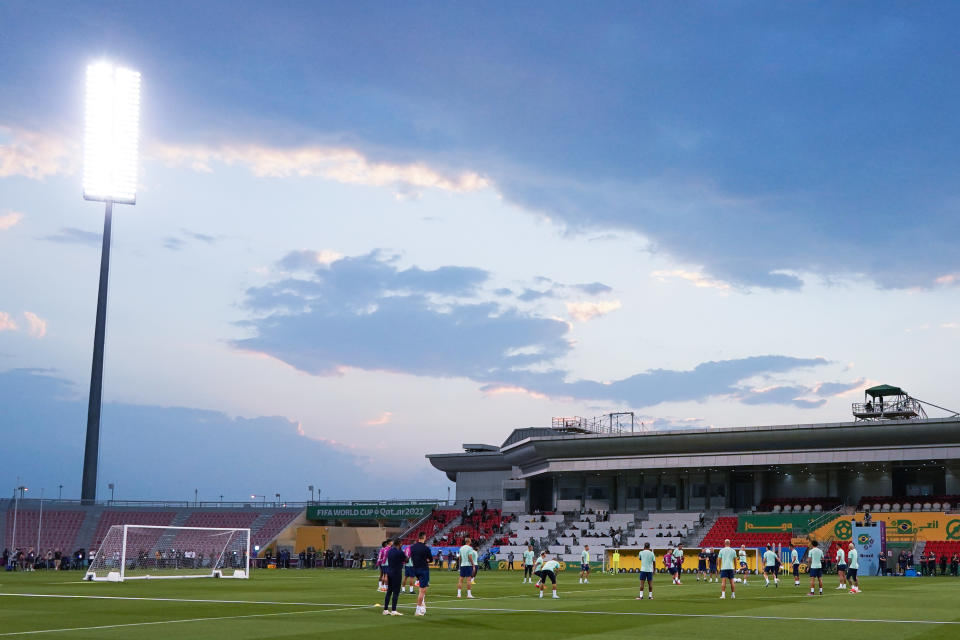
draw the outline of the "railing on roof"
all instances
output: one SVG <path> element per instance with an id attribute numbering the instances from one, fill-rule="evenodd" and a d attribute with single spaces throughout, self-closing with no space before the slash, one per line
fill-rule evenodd
<path id="1" fill-rule="evenodd" d="M 584 418 L 579 416 L 567 417 L 553 417 L 551 426 L 554 430 L 585 433 L 610 434 L 634 433 L 643 428 L 643 423 L 637 424 L 634 412 L 614 412 L 600 416 Z"/>

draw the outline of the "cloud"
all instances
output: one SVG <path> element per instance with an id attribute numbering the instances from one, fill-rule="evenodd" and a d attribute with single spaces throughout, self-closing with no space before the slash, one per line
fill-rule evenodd
<path id="1" fill-rule="evenodd" d="M 17 225 L 23 219 L 23 214 L 19 212 L 9 210 L 0 215 L 0 231 L 5 231 L 10 229 Z"/>
<path id="2" fill-rule="evenodd" d="M 327 266 L 343 257 L 343 255 L 337 252 L 328 250 L 315 251 L 311 250 L 299 250 L 290 252 L 281 259 L 277 264 L 284 270 L 293 272 L 298 271 L 305 271 L 312 272 L 321 266 Z"/>
<path id="3" fill-rule="evenodd" d="M 596 317 L 600 317 L 620 308 L 623 304 L 618 300 L 612 300 L 610 301 L 584 302 L 567 302 L 566 305 L 567 310 L 571 317 L 580 322 L 586 322 Z"/>
<path id="4" fill-rule="evenodd" d="M 866 383 L 866 378 L 860 378 L 850 383 L 836 382 L 823 382 L 818 384 L 813 387 L 813 391 L 818 395 L 823 397 L 840 396 L 844 395 L 851 391 L 861 389 Z"/>
<path id="5" fill-rule="evenodd" d="M 392 420 L 393 413 L 388 411 L 383 411 L 381 415 L 375 418 L 365 421 L 364 424 L 370 426 L 378 426 L 387 424 Z"/>
<path id="6" fill-rule="evenodd" d="M 194 488 L 198 488 L 202 500 L 216 500 L 221 493 L 226 500 L 247 500 L 251 493 L 278 493 L 299 501 L 307 498 L 306 485 L 322 468 L 323 496 L 352 498 L 381 496 L 385 478 L 372 471 L 366 459 L 338 443 L 302 435 L 311 429 L 283 416 L 233 417 L 214 410 L 105 402 L 102 415 L 100 465 L 101 490 L 108 481 L 116 483 L 119 497 L 130 499 L 192 499 Z M 22 458 L 16 469 L 7 464 L 0 468 L 0 482 L 13 487 L 17 473 L 32 486 L 54 486 L 65 483 L 64 497 L 78 497 L 83 455 L 83 438 L 78 436 L 76 426 L 84 424 L 87 407 L 85 390 L 51 372 L 22 370 L 0 371 L 0 406 L 4 407 L 4 440 L 15 445 Z M 226 464 L 210 465 L 210 453 L 243 443 L 269 443 L 284 456 L 265 456 L 253 465 Z M 423 486 L 423 479 L 389 478 L 398 495 L 438 495 L 442 484 Z M 130 445 L 135 442 L 181 444 L 175 457 L 130 455 Z"/>
<path id="7" fill-rule="evenodd" d="M 598 282 L 591 283 L 568 285 L 571 288 L 582 293 L 589 295 L 599 295 L 612 292 L 613 290 L 611 286 Z"/>
<path id="8" fill-rule="evenodd" d="M 53 242 L 65 244 L 79 244 L 99 248 L 102 244 L 102 234 L 97 232 L 93 232 L 71 227 L 64 227 L 57 233 L 43 237 L 42 239 Z"/>
<path id="9" fill-rule="evenodd" d="M 47 321 L 41 318 L 35 313 L 26 310 L 23 314 L 28 324 L 28 334 L 32 337 L 39 339 L 45 337 L 47 330 Z"/>
<path id="10" fill-rule="evenodd" d="M 38 180 L 54 175 L 73 172 L 77 154 L 77 146 L 69 143 L 63 138 L 50 134 L 16 128 L 0 126 L 0 178 L 20 176 Z"/>
<path id="11" fill-rule="evenodd" d="M 252 317 L 239 323 L 253 335 L 233 342 L 235 348 L 271 357 L 312 375 L 339 375 L 346 368 L 393 372 L 440 378 L 466 378 L 478 383 L 483 394 L 526 393 L 552 397 L 611 401 L 639 407 L 670 401 L 702 400 L 712 396 L 740 396 L 740 382 L 756 376 L 826 365 L 827 359 L 769 355 L 700 364 L 688 372 L 656 369 L 607 383 L 585 380 L 571 381 L 569 372 L 552 368 L 554 363 L 571 351 L 570 323 L 484 300 L 489 294 L 480 288 L 490 275 L 483 270 L 448 266 L 428 271 L 413 267 L 400 270 L 394 257 L 378 251 L 361 256 L 340 258 L 318 268 L 308 253 L 298 252 L 286 255 L 280 263 L 314 266 L 307 277 L 282 277 L 264 286 L 248 289 L 244 305 Z M 617 308 L 614 300 L 574 308 L 586 318 Z"/>
<path id="12" fill-rule="evenodd" d="M 219 237 L 197 232 L 182 228 L 181 233 L 188 238 L 208 244 L 213 244 L 217 242 Z"/>
<path id="13" fill-rule="evenodd" d="M 16 331 L 20 328 L 18 326 L 9 313 L 0 311 L 0 331 Z"/>
<path id="14" fill-rule="evenodd" d="M 689 271 L 682 269 L 675 269 L 673 270 L 659 270 L 653 271 L 651 275 L 656 279 L 665 283 L 672 279 L 678 279 L 686 281 L 699 288 L 712 288 L 724 291 L 728 291 L 731 287 L 729 283 L 707 277 L 698 272 Z"/>
<path id="15" fill-rule="evenodd" d="M 196 232 L 184 228 L 180 228 L 180 236 L 169 236 L 163 239 L 163 246 L 168 249 L 178 251 L 182 249 L 187 245 L 188 241 L 196 241 L 208 245 L 212 245 L 219 241 L 219 237 Z"/>
<path id="16" fill-rule="evenodd" d="M 810 393 L 810 389 L 803 386 L 773 386 L 769 388 L 744 390 L 737 398 L 745 404 L 751 405 L 760 404 L 791 404 L 799 408 L 815 408 L 827 403 L 824 398 L 813 399 L 803 398 L 804 395 Z"/>
<path id="17" fill-rule="evenodd" d="M 665 402 L 702 401 L 712 397 L 729 397 L 740 400 L 754 396 L 746 392 L 740 383 L 756 376 L 801 370 L 830 364 L 825 358 L 800 358 L 778 355 L 764 355 L 721 361 L 704 362 L 689 370 L 652 369 L 626 378 L 605 383 L 585 380 L 569 381 L 567 372 L 555 370 L 543 371 L 514 371 L 498 373 L 499 382 L 518 386 L 533 392 L 543 393 L 552 397 L 564 397 L 582 400 L 603 400 L 634 407 L 649 407 Z M 764 397 L 775 403 L 797 404 L 788 394 L 771 394 Z"/>
<path id="18" fill-rule="evenodd" d="M 422 162 L 404 163 L 375 162 L 355 149 L 343 147 L 309 146 L 290 148 L 245 144 L 211 146 L 166 144 L 153 145 L 150 154 L 170 165 L 187 166 L 202 172 L 212 172 L 216 163 L 243 166 L 260 178 L 317 177 L 342 183 L 393 188 L 408 196 L 412 190 L 429 188 L 455 192 L 468 192 L 486 189 L 490 186 L 488 179 L 473 171 L 447 172 L 436 169 Z"/>
<path id="19" fill-rule="evenodd" d="M 549 288 L 543 289 L 524 288 L 522 292 L 515 297 L 522 302 L 533 302 L 543 299 L 568 297 L 572 295 L 580 295 L 584 294 L 594 296 L 612 292 L 612 287 L 599 282 L 579 284 L 567 284 L 555 282 L 549 278 L 541 276 L 535 279 L 538 284 L 550 284 Z"/>

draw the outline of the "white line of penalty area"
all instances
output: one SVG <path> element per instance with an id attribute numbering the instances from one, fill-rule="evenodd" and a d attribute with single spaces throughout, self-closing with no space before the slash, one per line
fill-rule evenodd
<path id="1" fill-rule="evenodd" d="M 567 614 L 625 616 L 736 619 L 785 621 L 834 622 L 882 623 L 893 624 L 960 625 L 960 621 L 952 621 L 857 618 L 747 615 L 743 614 L 713 614 L 665 613 L 638 611 L 630 612 L 551 609 L 533 609 L 450 606 L 437 606 L 428 604 L 428 610 L 480 612 Z M 182 620 L 141 623 L 130 623 L 126 625 L 110 625 L 91 629 L 166 623 L 233 619 L 277 615 L 291 615 L 295 613 L 320 613 L 326 611 L 341 611 L 367 609 L 383 605 L 333 603 L 229 600 L 162 598 L 121 596 L 69 595 L 45 594 L 0 593 L 0 597 L 22 597 L 117 600 L 230 604 L 259 604 L 322 607 L 328 608 L 314 611 L 289 612 L 201 618 Z M 0 637 L 38 632 L 0 633 Z M 397 608 L 414 608 L 414 604 L 399 604 Z"/>

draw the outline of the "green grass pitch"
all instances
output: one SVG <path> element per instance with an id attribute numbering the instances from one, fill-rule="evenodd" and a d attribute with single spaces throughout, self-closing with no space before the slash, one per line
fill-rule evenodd
<path id="1" fill-rule="evenodd" d="M 718 586 L 685 578 L 683 586 L 673 586 L 663 574 L 655 578 L 655 600 L 636 601 L 637 575 L 594 575 L 589 585 L 579 585 L 575 573 L 560 574 L 559 599 L 538 598 L 532 585 L 521 584 L 520 573 L 480 572 L 472 600 L 456 600 L 456 574 L 433 570 L 426 618 L 414 617 L 415 595 L 403 594 L 400 601 L 401 618 L 381 615 L 382 594 L 376 591 L 376 575 L 367 570 L 260 571 L 249 580 L 214 579 L 130 581 L 123 583 L 81 583 L 79 572 L 0 573 L 0 637 L 92 639 L 131 638 L 220 639 L 307 638 L 336 637 L 351 640 L 367 638 L 607 638 L 690 638 L 717 640 L 765 637 L 780 640 L 864 637 L 934 639 L 960 639 L 960 580 L 953 578 L 866 578 L 861 581 L 862 593 L 855 595 L 836 590 L 836 577 L 825 579 L 825 596 L 808 597 L 808 580 L 795 588 L 791 579 L 765 589 L 762 578 L 756 577 L 746 586 L 737 585 L 737 600 L 720 600 Z"/>

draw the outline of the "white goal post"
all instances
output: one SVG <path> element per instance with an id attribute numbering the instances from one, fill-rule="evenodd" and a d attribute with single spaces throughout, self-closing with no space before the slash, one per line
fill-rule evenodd
<path id="1" fill-rule="evenodd" d="M 85 580 L 120 582 L 131 579 L 214 578 L 248 578 L 250 565 L 250 528 L 218 528 L 141 525 L 112 525 L 92 559 L 85 575 Z"/>

